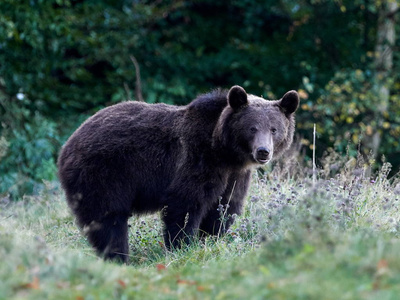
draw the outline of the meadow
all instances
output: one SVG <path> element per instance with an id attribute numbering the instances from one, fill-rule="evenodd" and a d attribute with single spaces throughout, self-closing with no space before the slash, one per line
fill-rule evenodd
<path id="1" fill-rule="evenodd" d="M 226 236 L 195 240 L 186 248 L 169 253 L 163 248 L 162 225 L 157 215 L 130 218 L 130 260 L 127 266 L 105 261 L 97 257 L 75 225 L 60 188 L 55 183 L 46 183 L 47 189 L 38 196 L 27 196 L 18 201 L 0 200 L 0 299 L 256 299 L 398 299 L 400 292 L 400 243 L 399 236 L 400 180 L 395 176 L 389 179 L 390 164 L 386 163 L 377 172 L 371 172 L 369 164 L 362 159 L 330 155 L 320 166 L 315 181 L 308 167 L 294 165 L 297 175 L 277 170 L 254 174 L 252 187 L 249 193 L 244 214 L 238 217 Z"/>

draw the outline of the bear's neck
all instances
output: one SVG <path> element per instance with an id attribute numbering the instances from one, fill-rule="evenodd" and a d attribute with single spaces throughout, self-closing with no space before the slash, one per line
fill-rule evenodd
<path id="1" fill-rule="evenodd" d="M 232 147 L 228 145 L 224 145 L 224 143 L 220 141 L 216 140 L 212 146 L 213 152 L 212 150 L 213 155 L 212 160 L 219 166 L 223 168 L 230 168 L 239 170 L 247 169 L 251 169 L 251 162 L 245 160 L 243 154 L 236 152 Z"/>

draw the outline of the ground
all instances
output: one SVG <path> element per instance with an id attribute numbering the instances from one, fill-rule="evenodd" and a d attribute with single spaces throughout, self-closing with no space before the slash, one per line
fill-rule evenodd
<path id="1" fill-rule="evenodd" d="M 153 216 L 130 220 L 131 256 L 128 266 L 101 261 L 75 227 L 59 188 L 50 186 L 40 197 L 27 197 L 21 201 L 9 203 L 5 199 L 1 202 L 0 219 L 0 299 L 127 299 L 131 298 L 188 299 L 396 299 L 400 292 L 400 272 L 398 228 L 400 190 L 395 179 L 387 180 L 385 167 L 373 179 L 363 177 L 363 170 L 349 170 L 331 179 L 320 178 L 314 184 L 308 175 L 301 180 L 253 177 L 253 187 L 249 194 L 248 201 L 244 215 L 237 220 L 227 236 L 195 243 L 187 248 L 174 252 L 166 252 L 163 247 L 159 217 Z"/>

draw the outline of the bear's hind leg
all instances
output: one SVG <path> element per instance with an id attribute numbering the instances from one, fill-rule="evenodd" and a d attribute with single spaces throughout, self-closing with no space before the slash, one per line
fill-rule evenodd
<path id="1" fill-rule="evenodd" d="M 99 221 L 93 221 L 88 225 L 84 227 L 85 234 L 86 234 L 91 245 L 96 249 L 97 253 L 105 259 L 114 260 L 124 263 L 128 261 L 129 250 L 128 243 L 128 218 L 126 215 L 114 214 L 108 214 Z"/>

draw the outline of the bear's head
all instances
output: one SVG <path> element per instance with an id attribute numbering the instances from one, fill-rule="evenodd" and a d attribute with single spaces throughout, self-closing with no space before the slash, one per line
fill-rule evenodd
<path id="1" fill-rule="evenodd" d="M 265 164 L 281 155 L 288 149 L 292 142 L 295 124 L 294 113 L 297 109 L 299 104 L 299 97 L 297 91 L 289 91 L 279 100 L 271 101 L 248 94 L 241 86 L 233 86 L 229 91 L 227 97 L 228 104 L 223 111 L 219 119 L 213 135 L 214 147 L 219 148 L 224 152 L 224 158 L 242 165 L 261 164 Z"/>

